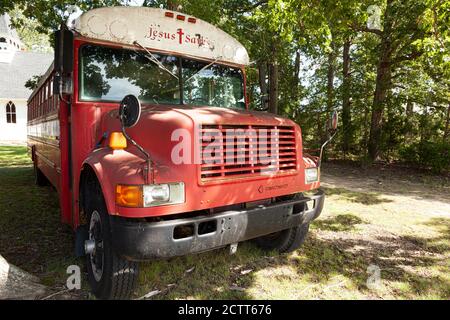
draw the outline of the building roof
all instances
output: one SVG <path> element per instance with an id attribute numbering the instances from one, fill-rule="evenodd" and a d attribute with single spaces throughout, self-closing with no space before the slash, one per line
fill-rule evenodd
<path id="1" fill-rule="evenodd" d="M 11 23 L 10 18 L 8 14 L 3 14 L 5 15 L 0 15 L 0 36 L 7 36 L 15 39 L 19 39 L 19 37 L 15 29 L 11 28 L 10 25 Z"/>
<path id="2" fill-rule="evenodd" d="M 28 99 L 32 91 L 24 87 L 25 83 L 35 75 L 39 76 L 44 75 L 51 64 L 53 60 L 53 54 L 49 53 L 43 53 L 18 51 L 15 55 L 11 63 L 0 63 L 0 98 L 11 99 Z"/>

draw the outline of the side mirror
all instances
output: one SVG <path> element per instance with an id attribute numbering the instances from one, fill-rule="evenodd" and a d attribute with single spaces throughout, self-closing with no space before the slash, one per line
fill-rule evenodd
<path id="1" fill-rule="evenodd" d="M 53 87 L 53 91 L 55 94 L 59 94 L 70 95 L 73 93 L 73 84 L 72 77 L 70 76 L 62 76 L 58 74 L 55 74 L 54 78 Z"/>
<path id="2" fill-rule="evenodd" d="M 54 33 L 55 48 L 54 46 L 54 68 L 56 72 L 53 90 L 55 94 L 69 94 L 69 95 L 73 93 L 72 73 L 73 72 L 74 48 L 73 44 L 74 40 L 74 36 L 72 31 L 68 30 L 64 27 Z"/>
<path id="3" fill-rule="evenodd" d="M 125 128 L 129 128 L 135 126 L 138 122 L 140 118 L 141 112 L 141 104 L 139 100 L 136 96 L 132 95 L 126 95 L 120 104 L 119 111 L 119 117 L 121 122 L 122 128 L 122 132 L 126 139 L 132 143 L 146 158 L 146 166 L 143 171 L 145 183 L 148 184 L 150 180 L 151 172 L 151 161 L 149 153 L 140 145 L 132 138 L 126 132 Z"/>
<path id="4" fill-rule="evenodd" d="M 141 112 L 141 104 L 139 100 L 136 96 L 132 95 L 126 95 L 120 104 L 119 113 L 119 117 L 123 128 L 129 128 L 135 126 L 138 122 L 140 118 Z"/>
<path id="5" fill-rule="evenodd" d="M 55 70 L 61 71 L 64 73 L 72 73 L 73 68 L 74 50 L 74 36 L 73 32 L 64 28 L 63 30 L 59 30 L 54 33 L 55 46 L 54 55 L 54 66 Z"/>

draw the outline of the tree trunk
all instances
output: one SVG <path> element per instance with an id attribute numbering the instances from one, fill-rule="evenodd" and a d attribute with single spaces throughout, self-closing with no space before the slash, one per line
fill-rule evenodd
<path id="1" fill-rule="evenodd" d="M 390 17 L 391 1 L 388 1 L 384 17 L 384 23 L 380 46 L 379 57 L 377 67 L 376 86 L 373 99 L 370 132 L 368 147 L 368 153 L 369 161 L 372 162 L 378 158 L 380 154 L 380 147 L 382 132 L 383 115 L 387 94 L 390 89 L 391 84 L 392 50 L 391 34 L 392 24 Z"/>
<path id="2" fill-rule="evenodd" d="M 46 294 L 46 287 L 39 283 L 39 279 L 20 269 L 10 264 L 0 255 L 0 300 L 7 299 L 34 299 L 42 297 Z"/>
<path id="3" fill-rule="evenodd" d="M 450 102 L 447 108 L 447 112 L 445 128 L 443 137 L 443 141 L 446 142 L 450 136 Z"/>
<path id="4" fill-rule="evenodd" d="M 295 84 L 298 86 L 299 84 L 299 78 L 301 62 L 301 54 L 300 50 L 297 50 L 295 60 L 294 77 Z"/>
<path id="5" fill-rule="evenodd" d="M 301 58 L 301 54 L 300 50 L 297 50 L 295 59 L 294 70 L 294 87 L 297 89 L 295 93 L 295 97 L 299 96 L 298 95 L 298 88 L 300 83 L 299 74 L 300 76 Z"/>
<path id="6" fill-rule="evenodd" d="M 320 145 L 323 143 L 322 137 L 323 135 L 323 125 L 321 117 L 321 112 L 318 111 L 317 114 L 317 119 L 316 117 L 317 125 L 317 135 L 316 133 L 317 140 L 317 144 Z"/>
<path id="7" fill-rule="evenodd" d="M 334 78 L 335 74 L 334 73 L 335 58 L 334 49 L 332 52 L 328 54 L 328 60 L 327 81 L 327 111 L 328 115 L 332 113 L 333 108 L 334 92 Z M 334 46 L 332 43 L 332 47 L 334 48 Z"/>
<path id="8" fill-rule="evenodd" d="M 410 142 L 413 136 L 412 131 L 412 125 L 413 109 L 414 105 L 411 99 L 409 98 L 408 98 L 406 106 L 406 127 L 407 131 L 405 135 L 405 139 L 407 143 Z"/>
<path id="9" fill-rule="evenodd" d="M 364 133 L 363 143 L 363 147 L 366 148 L 367 148 L 368 144 L 369 130 L 368 131 L 369 125 L 369 120 L 368 122 L 369 114 L 369 108 L 367 104 L 364 107 L 364 116 L 363 127 L 362 129 Z"/>
<path id="10" fill-rule="evenodd" d="M 261 108 L 264 110 L 268 109 L 267 108 L 268 95 L 267 84 L 266 79 L 267 81 L 267 63 L 265 62 L 261 62 L 259 66 L 259 82 L 261 93 Z"/>
<path id="11" fill-rule="evenodd" d="M 328 54 L 327 78 L 327 90 L 326 113 L 326 120 L 330 119 L 334 104 L 334 88 L 335 66 L 335 62 L 334 41 L 331 45 L 333 51 Z M 320 132 L 320 139 L 322 145 L 327 139 L 327 133 L 326 131 L 327 127 L 325 127 L 325 131 Z"/>
<path id="12" fill-rule="evenodd" d="M 345 154 L 349 151 L 353 136 L 351 120 L 350 103 L 350 85 L 351 81 L 350 76 L 350 49 L 351 43 L 348 37 L 344 43 L 343 52 L 343 67 L 342 71 L 343 77 L 343 81 L 342 88 L 343 86 L 342 95 L 342 110 L 343 132 L 343 150 Z"/>
<path id="13" fill-rule="evenodd" d="M 278 83 L 279 73 L 278 64 L 276 60 L 276 47 L 274 47 L 273 50 L 272 54 L 274 58 L 270 64 L 269 67 L 269 112 L 276 114 L 278 113 Z"/>
<path id="14" fill-rule="evenodd" d="M 369 142 L 368 147 L 368 152 L 370 161 L 372 162 L 378 158 L 380 154 L 380 145 L 381 141 L 384 107 L 387 94 L 389 88 L 389 84 L 391 79 L 390 68 L 390 60 L 381 60 L 377 68 L 376 87 L 372 107 L 372 114 L 371 121 Z"/>
<path id="15" fill-rule="evenodd" d="M 423 112 L 420 118 L 420 141 L 422 142 L 428 142 L 431 135 L 429 121 L 429 109 L 428 105 L 425 105 L 424 108 Z"/>

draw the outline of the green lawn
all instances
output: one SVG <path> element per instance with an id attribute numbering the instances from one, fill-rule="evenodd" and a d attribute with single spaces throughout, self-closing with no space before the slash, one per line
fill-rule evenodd
<path id="1" fill-rule="evenodd" d="M 388 193 L 385 186 L 379 188 L 365 184 L 363 189 L 351 189 L 355 185 L 371 180 L 357 173 L 352 185 L 346 186 L 342 181 L 348 181 L 347 167 L 339 167 L 338 171 L 324 167 L 324 181 L 335 181 L 339 187 L 325 182 L 325 189 L 328 195 L 324 211 L 319 220 L 314 223 L 304 246 L 298 251 L 288 255 L 262 252 L 251 243 L 240 244 L 236 255 L 230 255 L 226 249 L 164 261 L 153 261 L 142 265 L 139 284 L 134 297 L 139 297 L 153 290 L 161 291 L 152 299 L 381 299 L 450 299 L 450 202 L 445 195 L 448 190 L 447 182 L 431 189 L 436 197 L 432 199 L 420 197 L 437 184 L 432 177 L 427 178 L 425 182 L 405 181 L 391 177 L 398 192 Z M 72 264 L 82 265 L 82 260 L 73 258 L 73 236 L 70 228 L 59 224 L 59 208 L 56 192 L 50 187 L 38 187 L 33 184 L 33 171 L 25 147 L 0 147 L 0 253 L 10 262 L 36 275 L 55 292 L 63 289 L 66 281 L 66 267 Z M 380 269 L 380 279 L 375 286 L 368 288 L 367 281 L 372 274 L 371 264 Z M 88 289 L 83 282 L 83 289 L 71 298 L 89 298 Z"/>
<path id="2" fill-rule="evenodd" d="M 61 224 L 59 218 L 59 204 L 56 192 L 50 187 L 37 187 L 34 182 L 32 163 L 26 152 L 26 147 L 10 147 L 0 146 L 0 253 L 11 263 L 21 267 L 25 270 L 38 276 L 44 284 L 57 288 L 65 285 L 66 269 L 70 264 L 79 263 L 73 258 L 72 249 L 73 236 L 70 228 Z"/>

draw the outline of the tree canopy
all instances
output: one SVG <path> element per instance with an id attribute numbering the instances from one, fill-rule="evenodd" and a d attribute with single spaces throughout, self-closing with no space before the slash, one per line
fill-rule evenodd
<path id="1" fill-rule="evenodd" d="M 248 86 L 252 109 L 265 109 L 291 118 L 301 125 L 305 144 L 313 149 L 326 139 L 326 123 L 332 111 L 337 110 L 341 113 L 342 125 L 333 147 L 333 155 L 370 163 L 377 160 L 400 160 L 434 168 L 439 171 L 450 168 L 450 2 L 443 0 L 309 0 L 143 0 L 142 5 L 177 9 L 210 22 L 236 37 L 248 48 L 253 64 L 247 68 Z M 34 29 L 44 34 L 56 29 L 67 17 L 67 5 L 74 4 L 85 10 L 95 7 L 132 4 L 137 1 L 103 0 L 49 0 L 19 1 L 2 3 L 0 11 L 20 10 L 21 14 L 14 17 L 14 23 L 22 27 L 26 18 L 39 23 Z"/>

